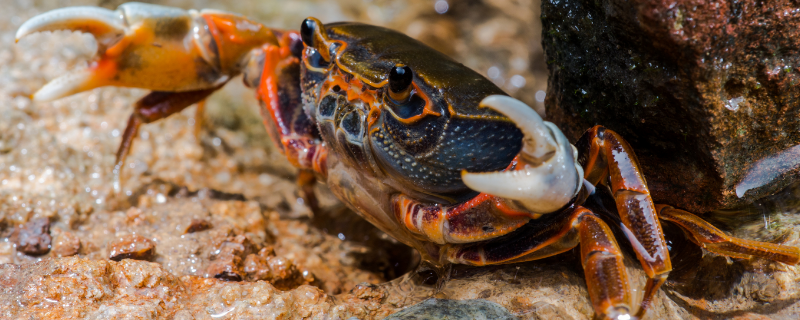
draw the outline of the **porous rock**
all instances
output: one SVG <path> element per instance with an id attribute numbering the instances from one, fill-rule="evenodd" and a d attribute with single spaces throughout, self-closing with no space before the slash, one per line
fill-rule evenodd
<path id="1" fill-rule="evenodd" d="M 576 139 L 589 127 L 600 124 L 619 133 L 632 144 L 641 163 L 654 199 L 697 212 L 740 206 L 782 189 L 797 175 L 800 164 L 800 150 L 796 147 L 800 141 L 800 105 L 797 100 L 800 93 L 800 39 L 797 27 L 800 23 L 800 12 L 793 1 L 646 1 L 642 0 L 624 1 L 544 0 L 542 4 L 543 39 L 550 75 L 546 103 L 547 117 L 559 125 L 570 139 Z"/>

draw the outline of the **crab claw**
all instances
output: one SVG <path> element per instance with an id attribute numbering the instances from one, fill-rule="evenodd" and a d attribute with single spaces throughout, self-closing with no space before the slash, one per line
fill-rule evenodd
<path id="1" fill-rule="evenodd" d="M 493 95 L 482 100 L 480 106 L 491 108 L 509 117 L 524 134 L 523 146 L 518 157 L 519 161 L 515 169 L 498 172 L 478 173 L 462 172 L 462 181 L 470 188 L 477 191 L 513 200 L 534 213 L 547 213 L 555 211 L 567 204 L 580 190 L 583 180 L 583 168 L 576 162 L 577 150 L 569 143 L 564 135 L 554 124 L 544 121 L 531 107 L 516 99 L 507 96 Z"/>
<path id="2" fill-rule="evenodd" d="M 93 7 L 73 7 L 54 10 L 39 15 L 27 21 L 21 26 L 16 35 L 17 40 L 34 33 L 47 31 L 66 30 L 86 32 L 92 34 L 98 42 L 98 53 L 87 69 L 70 72 L 50 82 L 33 95 L 33 99 L 41 101 L 54 100 L 80 92 L 107 85 L 133 87 L 172 92 L 202 90 L 216 87 L 241 72 L 243 62 L 250 50 L 266 43 L 277 43 L 272 31 L 239 15 L 213 10 L 195 11 L 141 3 L 125 3 L 115 11 Z"/>

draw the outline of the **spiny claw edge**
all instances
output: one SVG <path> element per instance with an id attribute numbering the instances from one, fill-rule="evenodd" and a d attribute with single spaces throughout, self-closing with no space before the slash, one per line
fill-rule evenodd
<path id="1" fill-rule="evenodd" d="M 576 161 L 577 151 L 568 141 L 561 131 L 554 124 L 545 121 L 531 108 L 519 100 L 505 96 L 494 95 L 485 98 L 480 105 L 491 108 L 509 117 L 520 129 L 524 134 L 523 145 L 520 155 L 520 162 L 515 170 L 481 173 L 462 173 L 462 179 L 467 186 L 474 190 L 510 199 L 515 200 L 527 209 L 535 213 L 547 213 L 555 211 L 567 204 L 581 189 L 583 178 L 583 169 Z"/>

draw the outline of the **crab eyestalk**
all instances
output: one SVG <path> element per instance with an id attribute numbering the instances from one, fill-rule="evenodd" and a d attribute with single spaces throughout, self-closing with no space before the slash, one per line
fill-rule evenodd
<path id="1" fill-rule="evenodd" d="M 548 213 L 558 210 L 569 202 L 580 190 L 583 183 L 583 169 L 577 161 L 577 150 L 569 143 L 564 135 L 554 124 L 544 121 L 531 107 L 516 99 L 507 96 L 493 95 L 482 100 L 480 106 L 493 109 L 509 117 L 524 134 L 523 145 L 518 158 L 519 161 L 515 169 L 498 172 L 478 173 L 462 172 L 462 179 L 469 188 L 481 192 L 513 200 L 533 213 Z"/>
<path id="2" fill-rule="evenodd" d="M 43 101 L 53 100 L 98 87 L 109 85 L 175 92 L 207 89 L 217 87 L 239 73 L 250 50 L 266 43 L 277 44 L 277 39 L 271 30 L 236 14 L 210 10 L 196 11 L 139 3 L 125 3 L 115 11 L 94 7 L 71 7 L 46 12 L 27 21 L 21 26 L 16 35 L 17 41 L 30 34 L 47 31 L 66 30 L 86 32 L 92 34 L 98 42 L 98 52 L 88 68 L 70 72 L 50 82 L 34 94 L 34 100 Z"/>

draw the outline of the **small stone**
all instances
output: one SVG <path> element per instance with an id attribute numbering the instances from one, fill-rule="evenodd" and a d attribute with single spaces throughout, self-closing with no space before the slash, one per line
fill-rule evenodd
<path id="1" fill-rule="evenodd" d="M 68 231 L 63 231 L 57 236 L 53 242 L 52 249 L 53 254 L 59 257 L 63 257 L 70 256 L 74 255 L 78 253 L 81 247 L 81 242 L 79 238 L 73 233 Z"/>
<path id="2" fill-rule="evenodd" d="M 432 298 L 393 314 L 385 319 L 402 320 L 453 319 L 517 319 L 507 309 L 496 303 L 485 300 L 476 299 L 468 300 L 461 300 L 439 299 Z"/>
<path id="3" fill-rule="evenodd" d="M 147 261 L 151 260 L 155 253 L 155 244 L 150 240 L 138 235 L 133 234 L 124 236 L 116 241 L 112 242 L 109 247 L 111 248 L 110 253 L 110 260 L 118 261 L 125 259 L 145 260 Z"/>
<path id="4" fill-rule="evenodd" d="M 247 275 L 247 279 L 251 281 L 264 280 L 268 280 L 272 278 L 272 275 L 270 271 L 269 267 L 265 258 L 259 255 L 255 254 L 250 254 L 245 258 L 244 265 L 244 271 Z"/>
<path id="5" fill-rule="evenodd" d="M 246 240 L 242 237 L 231 238 L 232 241 L 225 241 L 220 244 L 217 249 L 212 262 L 206 269 L 207 274 L 216 278 L 228 281 L 242 281 L 244 278 L 244 273 L 242 269 L 242 255 L 245 254 L 246 246 L 242 244 Z"/>
<path id="6" fill-rule="evenodd" d="M 206 269 L 207 274 L 211 275 L 215 278 L 227 281 L 242 281 L 244 277 L 240 266 L 241 264 L 241 257 L 230 254 L 218 255 L 217 259 L 212 262 Z"/>
<path id="7" fill-rule="evenodd" d="M 212 228 L 212 227 L 211 223 L 204 219 L 192 219 L 192 220 L 190 224 L 187 228 L 185 232 L 186 233 L 192 233 L 204 231 Z"/>
<path id="8" fill-rule="evenodd" d="M 50 226 L 50 222 L 48 218 L 39 218 L 27 222 L 18 230 L 17 243 L 17 250 L 29 255 L 36 256 L 45 254 L 50 250 L 51 246 Z"/>
<path id="9" fill-rule="evenodd" d="M 283 290 L 294 288 L 304 283 L 304 278 L 301 273 L 293 263 L 292 261 L 283 257 L 271 257 L 266 260 L 272 275 L 272 284 L 277 288 Z"/>

